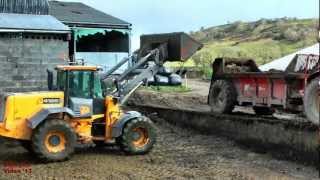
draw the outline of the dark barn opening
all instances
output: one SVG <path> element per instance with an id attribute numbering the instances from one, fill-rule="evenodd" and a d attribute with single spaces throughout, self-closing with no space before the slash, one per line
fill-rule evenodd
<path id="1" fill-rule="evenodd" d="M 118 31 L 113 31 L 115 30 L 109 31 L 105 30 L 104 34 L 103 32 L 98 32 L 94 34 L 89 34 L 85 36 L 78 36 L 77 38 L 77 42 L 76 51 L 79 52 L 129 52 L 129 36 L 127 33 L 123 33 Z"/>

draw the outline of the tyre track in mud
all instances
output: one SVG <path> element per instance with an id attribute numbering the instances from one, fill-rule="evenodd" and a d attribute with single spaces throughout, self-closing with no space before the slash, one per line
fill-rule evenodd
<path id="1" fill-rule="evenodd" d="M 314 179 L 318 176 L 315 168 L 302 165 L 291 162 L 275 160 L 270 155 L 255 153 L 249 150 L 240 148 L 233 142 L 223 138 L 212 136 L 201 135 L 189 129 L 184 129 L 168 124 L 163 120 L 151 115 L 150 116 L 157 125 L 158 141 L 151 153 L 143 156 L 125 156 L 117 147 L 95 148 L 91 147 L 78 149 L 77 152 L 69 161 L 58 163 L 43 164 L 39 162 L 22 148 L 13 143 L 6 141 L 1 144 L 0 159 L 1 168 L 0 171 L 0 179 L 103 179 L 276 179 Z M 29 163 L 32 169 L 32 174 L 10 174 L 4 173 L 3 168 L 4 164 L 7 160 L 17 163 L 22 162 Z"/>
<path id="2" fill-rule="evenodd" d="M 274 159 L 269 153 L 259 153 L 243 147 L 230 140 L 212 135 L 203 135 L 190 129 L 182 128 L 169 124 L 164 120 L 151 113 L 148 116 L 156 123 L 158 135 L 158 140 L 152 152 L 146 155 L 140 156 L 128 156 L 121 152 L 118 147 L 114 147 L 96 148 L 92 147 L 84 148 L 79 148 L 76 153 L 69 161 L 57 163 L 44 164 L 38 161 L 21 147 L 11 141 L 1 140 L 0 145 L 0 179 L 75 179 L 79 180 L 86 179 L 90 180 L 101 179 L 241 179 L 284 179 L 317 179 L 318 172 L 315 167 L 301 164 L 289 161 Z M 187 93 L 182 96 L 173 95 L 168 98 L 173 98 L 174 102 L 166 101 L 166 95 L 160 95 L 155 100 L 160 99 L 158 105 L 169 106 L 195 108 L 206 111 L 208 107 L 200 105 L 206 102 L 206 97 L 201 95 L 202 92 L 194 97 L 192 93 Z M 4 173 L 4 166 L 9 162 L 19 165 L 21 163 L 29 164 L 32 170 L 31 174 L 21 173 Z M 131 98 L 135 101 L 148 103 L 148 98 L 138 100 L 139 96 Z"/>

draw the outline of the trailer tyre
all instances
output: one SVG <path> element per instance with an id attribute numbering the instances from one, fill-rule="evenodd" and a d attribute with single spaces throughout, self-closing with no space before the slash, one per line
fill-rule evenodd
<path id="1" fill-rule="evenodd" d="M 152 150 L 154 143 L 155 145 L 156 139 L 156 130 L 155 126 L 151 120 L 149 118 L 145 117 L 140 117 L 133 120 L 132 120 L 126 124 L 123 130 L 123 134 L 117 139 L 117 142 L 125 153 L 132 155 L 136 155 L 145 154 Z"/>
<path id="2" fill-rule="evenodd" d="M 319 78 L 316 78 L 310 82 L 306 88 L 304 96 L 304 111 L 307 118 L 313 123 L 317 125 L 319 125 L 319 105 L 320 101 L 319 94 Z"/>
<path id="3" fill-rule="evenodd" d="M 272 109 L 268 107 L 266 107 L 254 106 L 253 109 L 256 115 L 272 115 L 275 111 Z"/>
<path id="4" fill-rule="evenodd" d="M 43 161 L 50 162 L 63 161 L 67 159 L 73 154 L 76 143 L 76 135 L 74 131 L 67 122 L 63 120 L 55 119 L 50 119 L 39 125 L 34 131 L 32 138 L 32 146 L 33 150 L 38 157 Z"/>
<path id="5" fill-rule="evenodd" d="M 236 104 L 236 99 L 237 97 L 236 90 L 231 82 L 224 80 L 216 80 L 212 85 L 210 89 L 209 96 L 209 104 L 211 107 L 212 112 L 219 113 L 231 113 L 233 110 Z"/>

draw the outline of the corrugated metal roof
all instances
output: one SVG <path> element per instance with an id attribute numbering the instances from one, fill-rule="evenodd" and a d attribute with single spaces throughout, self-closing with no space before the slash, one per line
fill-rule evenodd
<path id="1" fill-rule="evenodd" d="M 62 23 L 55 18 L 49 15 L 42 15 L 20 14 L 14 14 L 0 13 L 0 29 L 2 32 L 5 31 L 27 31 L 25 30 L 32 31 L 50 31 L 65 32 L 71 30 L 67 26 Z"/>
<path id="2" fill-rule="evenodd" d="M 0 0 L 0 13 L 10 13 L 29 14 L 48 15 L 49 11 L 49 5 L 47 0 Z"/>
<path id="3" fill-rule="evenodd" d="M 67 2 L 53 1 L 49 1 L 49 13 L 64 23 L 70 25 L 80 25 L 78 26 L 94 25 L 97 27 L 104 26 L 108 26 L 112 27 L 115 26 L 119 26 L 123 28 L 128 28 L 132 25 L 131 24 L 122 20 L 95 9 L 84 4 L 79 2 Z"/>
<path id="4" fill-rule="evenodd" d="M 308 54 L 319 55 L 319 43 L 318 43 L 314 45 L 303 49 L 288 55 L 275 60 L 271 62 L 260 66 L 259 68 L 263 71 L 268 71 L 272 69 L 279 70 L 280 70 L 284 71 L 297 54 Z"/>

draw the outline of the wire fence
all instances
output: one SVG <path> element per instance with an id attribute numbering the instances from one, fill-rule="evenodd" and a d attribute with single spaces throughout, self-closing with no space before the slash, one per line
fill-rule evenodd
<path id="1" fill-rule="evenodd" d="M 0 13 L 10 13 L 29 14 L 44 15 L 48 15 L 49 13 L 49 4 L 47 0 L 0 0 Z"/>

